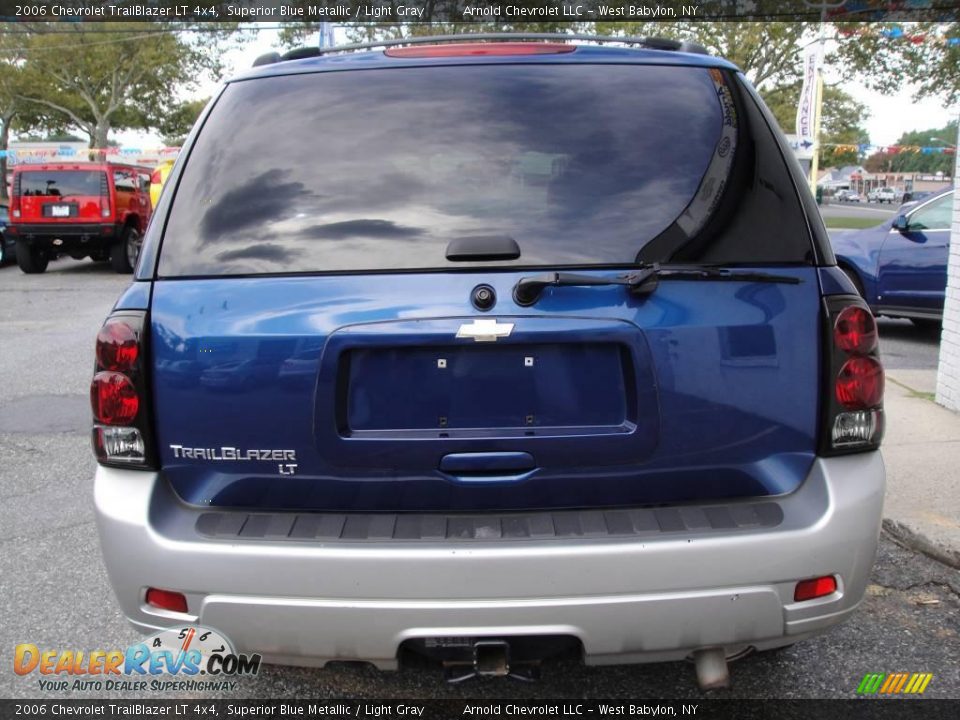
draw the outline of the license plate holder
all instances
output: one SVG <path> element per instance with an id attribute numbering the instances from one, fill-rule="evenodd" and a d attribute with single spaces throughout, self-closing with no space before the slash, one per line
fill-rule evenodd
<path id="1" fill-rule="evenodd" d="M 76 205 L 68 204 L 48 204 L 44 206 L 44 216 L 52 218 L 68 218 L 76 215 Z"/>

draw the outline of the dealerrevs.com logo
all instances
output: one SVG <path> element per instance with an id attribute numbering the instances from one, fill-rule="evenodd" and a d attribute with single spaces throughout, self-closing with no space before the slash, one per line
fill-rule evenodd
<path id="1" fill-rule="evenodd" d="M 32 643 L 17 644 L 14 654 L 14 672 L 22 676 L 36 676 L 41 691 L 75 691 L 79 690 L 140 692 L 146 690 L 163 691 L 234 690 L 238 684 L 234 677 L 257 675 L 262 656 L 236 653 L 228 639 L 216 630 L 200 626 L 182 626 L 165 630 L 123 650 L 73 650 L 43 649 Z"/>

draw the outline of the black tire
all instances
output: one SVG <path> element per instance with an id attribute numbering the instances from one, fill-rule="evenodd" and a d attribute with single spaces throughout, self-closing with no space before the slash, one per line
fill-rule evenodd
<path id="1" fill-rule="evenodd" d="M 38 274 L 46 271 L 49 260 L 49 255 L 46 251 L 24 242 L 18 242 L 16 246 L 16 253 L 17 263 L 21 271 L 27 274 Z"/>
<path id="2" fill-rule="evenodd" d="M 858 294 L 861 298 L 865 298 L 862 282 L 855 272 L 848 268 L 842 266 L 840 268 L 851 281 L 855 287 Z"/>
<path id="3" fill-rule="evenodd" d="M 8 260 L 5 243 L 1 234 L 0 236 L 0 266 L 3 266 Z"/>
<path id="4" fill-rule="evenodd" d="M 932 333 L 939 333 L 942 326 L 942 321 L 937 319 L 921 318 L 911 318 L 911 322 L 920 330 Z"/>
<path id="5" fill-rule="evenodd" d="M 120 240 L 110 248 L 110 263 L 115 272 L 128 274 L 133 272 L 142 242 L 139 231 L 131 225 L 127 225 L 122 232 Z"/>

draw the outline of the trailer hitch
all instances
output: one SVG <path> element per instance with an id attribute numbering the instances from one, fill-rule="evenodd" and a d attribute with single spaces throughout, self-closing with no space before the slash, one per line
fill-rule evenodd
<path id="1" fill-rule="evenodd" d="M 482 640 L 474 643 L 472 650 L 472 663 L 467 662 L 447 661 L 443 663 L 445 680 L 450 684 L 459 683 L 474 677 L 507 677 L 527 682 L 537 681 L 540 676 L 540 661 L 511 662 L 509 643 L 499 640 Z"/>

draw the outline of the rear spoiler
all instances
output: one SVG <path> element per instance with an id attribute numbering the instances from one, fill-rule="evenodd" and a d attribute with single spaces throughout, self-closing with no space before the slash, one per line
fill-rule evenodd
<path id="1" fill-rule="evenodd" d="M 305 47 L 292 50 L 282 55 L 276 52 L 267 53 L 260 56 L 253 62 L 253 67 L 337 53 L 383 48 L 428 44 L 464 42 L 503 42 L 533 40 L 556 41 L 573 41 L 626 44 L 650 49 L 683 52 L 698 54 L 709 54 L 705 47 L 692 41 L 653 37 L 623 37 L 583 34 L 551 33 L 508 33 L 470 33 L 416 37 L 356 43 L 330 47 Z"/>

